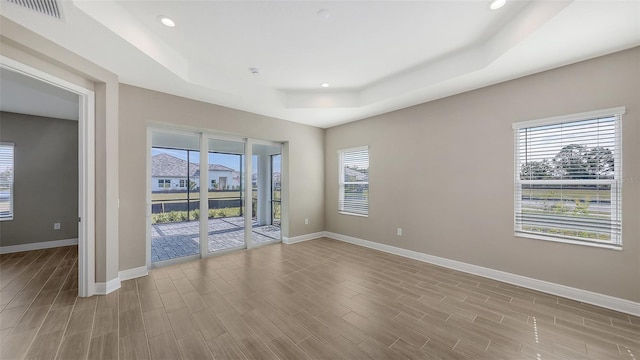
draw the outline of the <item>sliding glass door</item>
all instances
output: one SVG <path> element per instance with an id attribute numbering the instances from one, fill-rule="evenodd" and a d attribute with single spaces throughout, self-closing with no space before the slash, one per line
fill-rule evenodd
<path id="1" fill-rule="evenodd" d="M 278 160 L 280 158 L 281 146 L 277 145 L 265 144 L 252 144 L 252 154 L 253 158 L 252 165 L 252 229 L 251 238 L 253 244 L 262 244 L 280 241 L 281 237 L 279 214 L 279 210 L 280 190 L 274 192 L 274 183 L 275 173 L 280 174 L 280 164 Z M 274 202 L 277 197 L 277 220 L 274 222 Z M 276 156 L 275 167 L 273 160 Z M 280 187 L 278 179 L 277 187 Z"/>
<path id="2" fill-rule="evenodd" d="M 149 196 L 149 259 L 152 264 L 160 265 L 171 263 L 176 259 L 193 258 L 281 241 L 281 173 L 282 165 L 281 144 L 249 139 L 209 136 L 205 134 L 159 129 L 151 129 L 150 133 Z"/>
<path id="3" fill-rule="evenodd" d="M 207 252 L 212 253 L 235 249 L 246 248 L 245 235 L 243 167 L 245 142 L 214 139 L 209 138 L 208 143 L 208 182 L 209 186 L 208 197 L 208 243 Z"/>
<path id="4" fill-rule="evenodd" d="M 281 223 L 281 193 L 282 155 L 280 154 L 271 155 L 271 201 L 272 221 L 272 225 L 276 226 L 280 229 Z"/>
<path id="5" fill-rule="evenodd" d="M 153 133 L 152 137 L 150 186 L 151 192 L 151 261 L 155 262 L 171 260 L 200 254 L 199 233 L 199 166 L 200 156 L 198 135 Z"/>

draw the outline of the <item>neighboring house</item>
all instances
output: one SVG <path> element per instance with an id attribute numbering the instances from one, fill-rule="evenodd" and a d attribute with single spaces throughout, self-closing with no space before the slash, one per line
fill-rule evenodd
<path id="1" fill-rule="evenodd" d="M 159 154 L 152 157 L 152 191 L 185 190 L 189 187 L 189 182 L 195 183 L 194 189 L 200 188 L 200 173 L 199 164 L 189 163 L 185 160 L 166 154 Z M 215 190 L 234 189 L 239 188 L 240 184 L 240 176 L 239 172 L 225 166 L 217 164 L 209 164 L 209 189 Z"/>
<path id="2" fill-rule="evenodd" d="M 217 164 L 209 164 L 208 168 L 209 172 L 209 189 L 218 190 L 237 189 L 240 185 L 240 173 L 232 168 Z M 199 166 L 195 165 L 198 169 L 193 173 L 192 177 L 198 179 L 197 183 L 199 183 L 199 177 L 200 175 Z"/>

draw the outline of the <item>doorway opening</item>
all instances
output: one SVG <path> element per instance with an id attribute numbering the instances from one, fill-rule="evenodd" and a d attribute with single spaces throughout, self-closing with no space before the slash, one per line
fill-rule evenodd
<path id="1" fill-rule="evenodd" d="M 77 278 L 77 292 L 80 297 L 92 296 L 95 292 L 95 166 L 94 159 L 95 147 L 94 135 L 95 119 L 95 96 L 93 91 L 82 87 L 11 59 L 0 55 L 0 67 L 2 71 L 12 75 L 18 75 L 35 85 L 27 90 L 36 93 L 43 91 L 64 92 L 76 96 L 78 101 L 74 108 L 77 113 L 77 174 L 78 178 L 77 195 L 77 212 L 69 222 L 69 226 L 77 226 L 77 242 L 78 246 L 77 257 L 77 272 L 73 272 L 73 276 Z M 41 243 L 31 243 L 17 246 L 18 251 L 41 249 L 67 245 L 66 242 L 49 241 Z M 52 228 L 56 230 L 61 228 L 61 224 L 52 223 Z M 23 200 L 21 199 L 11 198 L 16 204 Z M 19 178 L 14 178 L 15 183 L 21 182 Z M 3 103 L 7 100 L 8 96 L 3 96 Z"/>

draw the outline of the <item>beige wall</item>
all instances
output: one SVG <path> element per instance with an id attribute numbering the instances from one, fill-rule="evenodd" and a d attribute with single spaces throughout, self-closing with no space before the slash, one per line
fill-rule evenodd
<path id="1" fill-rule="evenodd" d="M 324 130 L 312 127 L 209 104 L 121 84 L 119 108 L 120 184 L 120 270 L 146 266 L 146 188 L 148 181 L 146 177 L 147 146 L 146 142 L 147 128 L 149 124 L 161 124 L 176 128 L 184 128 L 230 134 L 285 143 L 283 158 L 285 177 L 283 199 L 289 202 L 290 213 L 288 223 L 283 223 L 283 236 L 292 237 L 324 230 Z M 310 224 L 304 225 L 304 218 L 310 219 Z"/>
<path id="2" fill-rule="evenodd" d="M 333 128 L 327 130 L 325 139 L 326 227 L 328 231 L 556 283 L 640 302 L 640 47 L 630 50 L 564 67 Z M 513 122 L 575 113 L 626 105 L 627 111 L 623 119 L 623 223 L 624 250 L 620 251 L 513 237 Z M 370 145 L 370 216 L 365 218 L 337 214 L 337 149 Z M 396 227 L 403 227 L 404 236 L 396 236 Z"/>
<path id="3" fill-rule="evenodd" d="M 640 96 L 640 49 L 634 49 L 341 126 L 324 130 L 119 84 L 117 76 L 0 16 L 0 54 L 95 91 L 96 97 L 96 282 L 103 282 L 117 278 L 118 271 L 145 266 L 146 125 L 152 122 L 285 142 L 284 150 L 290 157 L 283 165 L 285 174 L 283 200 L 290 200 L 290 217 L 283 208 L 283 236 L 293 237 L 325 230 L 636 301 L 640 301 Z M 624 118 L 624 251 L 615 251 L 513 237 L 513 145 L 512 122 L 606 108 L 625 105 L 628 111 Z M 371 157 L 371 193 L 370 218 L 337 215 L 337 149 L 369 144 Z M 395 236 L 396 227 L 404 228 L 404 237 Z M 304 218 L 310 218 L 310 225 L 304 225 Z M 398 186 L 398 178 L 403 179 L 403 186 Z"/>
<path id="4" fill-rule="evenodd" d="M 15 143 L 15 153 L 14 220 L 0 222 L 0 246 L 6 246 L 78 238 L 78 122 L 73 121 L 11 113 L 0 112 L 0 141 Z M 53 223 L 61 223 L 61 229 L 54 230 Z"/>
<path id="5" fill-rule="evenodd" d="M 83 58 L 5 18 L 0 15 L 0 54 L 4 56 L 95 92 L 95 176 L 96 180 L 95 193 L 95 208 L 96 212 L 95 225 L 95 281 L 101 283 L 118 278 L 118 210 L 117 206 L 118 192 L 118 98 L 118 79 L 116 75 L 94 64 Z"/>

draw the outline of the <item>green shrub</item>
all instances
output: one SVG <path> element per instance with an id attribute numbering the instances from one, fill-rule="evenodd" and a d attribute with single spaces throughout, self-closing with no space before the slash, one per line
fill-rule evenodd
<path id="1" fill-rule="evenodd" d="M 157 214 L 152 214 L 152 224 L 161 223 L 165 223 L 169 222 L 169 218 L 168 213 L 161 213 Z"/>
<path id="2" fill-rule="evenodd" d="M 575 207 L 573 211 L 573 215 L 578 216 L 586 216 L 590 214 L 589 208 L 590 204 L 590 198 L 588 197 L 585 199 L 574 199 L 575 205 Z"/>
<path id="3" fill-rule="evenodd" d="M 181 222 L 189 220 L 192 221 L 199 219 L 199 210 L 196 209 L 189 212 L 188 216 L 186 211 L 176 211 L 168 212 L 164 213 L 152 214 L 152 224 L 168 223 L 175 222 Z"/>
<path id="4" fill-rule="evenodd" d="M 162 213 L 152 214 L 152 224 L 170 223 L 174 222 L 195 221 L 200 220 L 200 213 L 199 209 L 191 210 L 187 216 L 187 211 L 175 211 Z M 208 212 L 208 218 L 223 218 L 240 216 L 240 208 L 236 207 L 237 208 L 209 209 Z"/>

